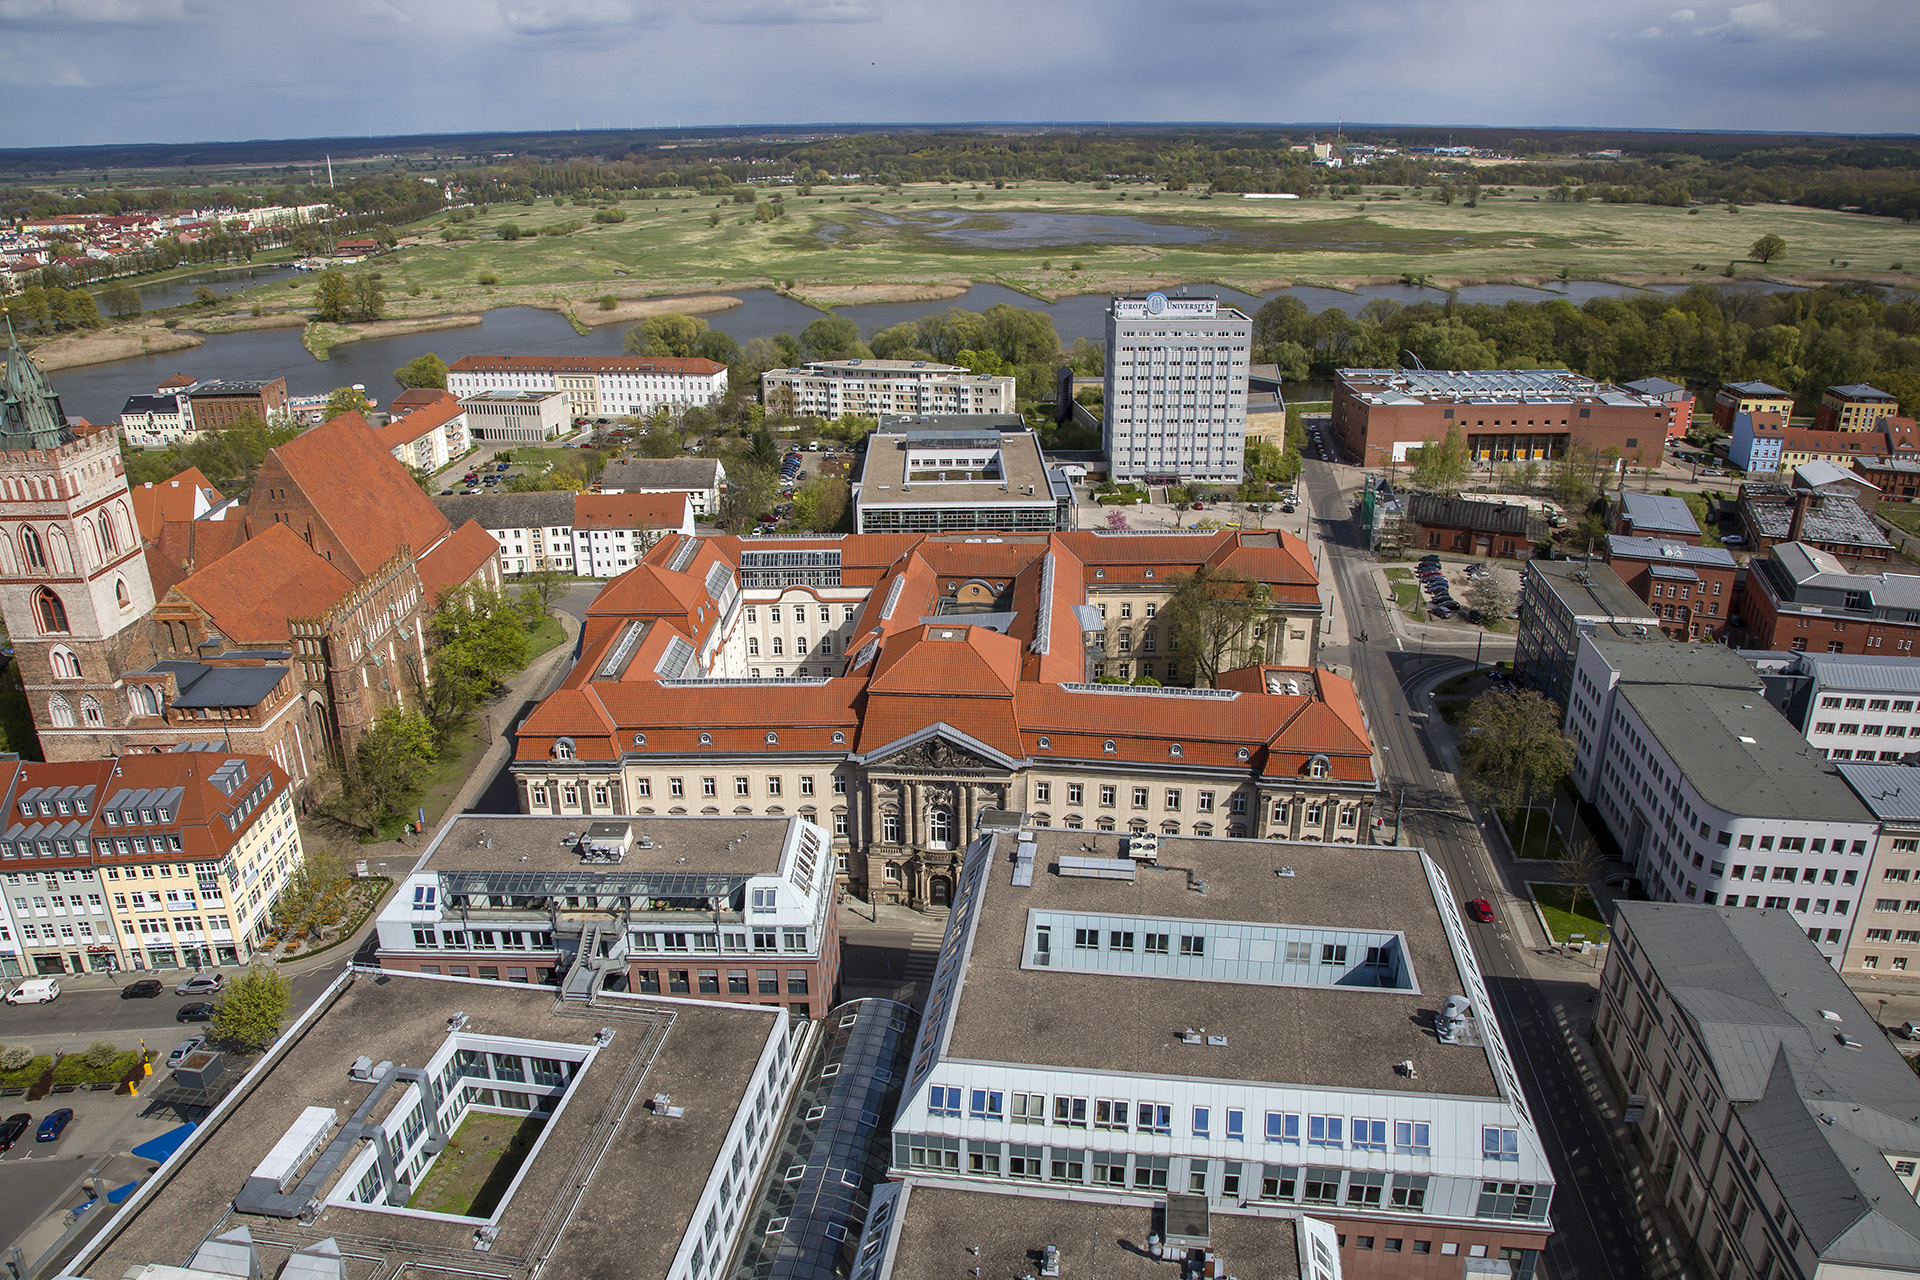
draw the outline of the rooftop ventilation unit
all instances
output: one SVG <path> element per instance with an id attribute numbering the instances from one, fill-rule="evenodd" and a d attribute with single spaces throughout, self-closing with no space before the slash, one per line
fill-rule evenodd
<path id="1" fill-rule="evenodd" d="M 667 1118 L 682 1118 L 686 1112 L 683 1107 L 672 1106 L 669 1094 L 657 1093 L 651 1098 L 648 1105 L 652 1113 L 657 1116 Z"/>
<path id="2" fill-rule="evenodd" d="M 374 1079 L 373 1070 L 373 1062 L 369 1056 L 361 1055 L 355 1059 L 349 1068 L 349 1076 L 352 1080 L 362 1082 L 370 1082 Z"/>
<path id="3" fill-rule="evenodd" d="M 1437 1036 L 1443 1044 L 1465 1046 L 1479 1046 L 1481 1042 L 1479 1029 L 1473 1016 L 1472 1006 L 1464 995 L 1451 995 L 1446 1000 L 1442 1008 L 1435 1016 L 1435 1028 Z"/>
<path id="4" fill-rule="evenodd" d="M 1282 866 L 1276 870 L 1276 875 L 1281 878 L 1296 878 L 1295 870 L 1290 866 Z"/>
<path id="5" fill-rule="evenodd" d="M 1126 853 L 1131 859 L 1141 862 L 1157 862 L 1160 849 L 1160 842 L 1158 836 L 1148 835 L 1133 835 L 1127 840 Z"/>
<path id="6" fill-rule="evenodd" d="M 469 1015 L 463 1011 L 457 1011 L 448 1018 L 447 1027 L 449 1033 L 457 1032 L 465 1028 L 469 1021 Z"/>

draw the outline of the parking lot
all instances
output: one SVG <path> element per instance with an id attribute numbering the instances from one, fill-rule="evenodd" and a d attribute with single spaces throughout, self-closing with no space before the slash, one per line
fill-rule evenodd
<path id="1" fill-rule="evenodd" d="M 1427 618 L 1443 621 L 1454 619 L 1471 625 L 1500 620 L 1481 617 L 1475 584 L 1491 581 L 1505 605 L 1504 618 L 1511 619 L 1518 598 L 1520 576 L 1517 570 L 1506 565 L 1483 561 L 1446 561 L 1432 553 L 1409 568 Z"/>

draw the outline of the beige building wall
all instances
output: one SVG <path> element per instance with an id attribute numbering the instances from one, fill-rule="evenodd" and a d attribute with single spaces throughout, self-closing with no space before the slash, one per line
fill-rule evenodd
<path id="1" fill-rule="evenodd" d="M 1882 826 L 1869 866 L 1842 966 L 1843 975 L 1866 977 L 1892 973 L 1920 975 L 1920 823 L 1888 823 Z"/>

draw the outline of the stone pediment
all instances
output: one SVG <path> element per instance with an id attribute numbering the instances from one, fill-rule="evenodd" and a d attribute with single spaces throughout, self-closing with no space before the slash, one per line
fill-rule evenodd
<path id="1" fill-rule="evenodd" d="M 859 760 L 870 768 L 934 776 L 965 774 L 1001 774 L 1018 770 L 1024 765 L 964 733 L 942 723 L 936 724 L 866 754 Z"/>

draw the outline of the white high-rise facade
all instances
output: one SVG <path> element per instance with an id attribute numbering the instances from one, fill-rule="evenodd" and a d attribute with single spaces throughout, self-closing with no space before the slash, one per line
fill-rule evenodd
<path id="1" fill-rule="evenodd" d="M 1152 483 L 1211 482 L 1234 485 L 1242 480 L 1252 323 L 1248 316 L 1213 299 L 1169 298 L 1157 292 L 1142 298 L 1114 298 L 1106 314 L 1107 365 L 1104 390 L 1103 441 L 1113 480 Z"/>

